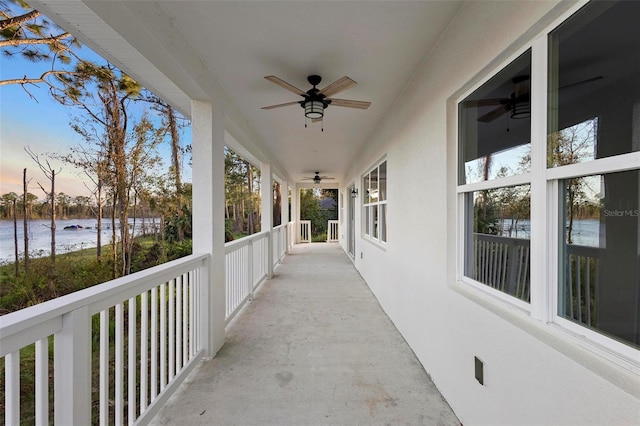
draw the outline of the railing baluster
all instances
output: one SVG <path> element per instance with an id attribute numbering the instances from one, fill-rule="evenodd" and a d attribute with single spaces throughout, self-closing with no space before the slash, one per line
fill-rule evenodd
<path id="1" fill-rule="evenodd" d="M 48 416 L 49 412 L 48 390 L 49 384 L 49 372 L 48 368 L 49 364 L 48 359 L 49 355 L 48 338 L 39 339 L 35 344 L 35 353 L 36 357 L 35 364 L 35 424 L 44 426 L 49 424 Z"/>
<path id="2" fill-rule="evenodd" d="M 577 317 L 578 322 L 582 322 L 582 267 L 582 262 L 583 256 L 576 256 L 577 265 L 576 270 L 576 305 L 578 319 Z"/>
<path id="3" fill-rule="evenodd" d="M 168 382 L 174 377 L 175 373 L 175 279 L 169 280 L 169 301 L 168 338 L 168 354 L 169 358 L 168 363 Z"/>
<path id="4" fill-rule="evenodd" d="M 176 303 L 175 326 L 175 345 L 174 349 L 175 353 L 175 369 L 176 373 L 179 372 L 182 366 L 182 329 L 181 325 L 182 313 L 182 277 L 176 277 Z"/>
<path id="5" fill-rule="evenodd" d="M 158 353 L 158 290 L 156 286 L 151 289 L 151 306 L 150 319 L 151 323 L 150 332 L 150 365 L 151 369 L 150 374 L 150 401 L 153 401 L 156 397 L 158 393 L 158 361 L 157 357 Z"/>
<path id="6" fill-rule="evenodd" d="M 591 294 L 590 290 L 591 280 L 590 272 L 591 262 L 589 257 L 585 257 L 585 300 L 586 316 L 585 323 L 589 325 L 591 324 Z"/>
<path id="7" fill-rule="evenodd" d="M 576 318 L 574 317 L 573 298 L 573 256 L 568 254 L 568 273 L 567 277 L 569 282 L 568 281 L 569 300 L 568 298 L 569 310 L 569 314 L 571 318 Z"/>
<path id="8" fill-rule="evenodd" d="M 166 348 L 167 350 L 166 341 L 167 336 L 166 323 L 167 310 L 166 301 L 166 283 L 160 284 L 160 357 L 160 391 L 164 390 L 166 385 L 167 369 L 166 363 L 167 359 Z"/>
<path id="9" fill-rule="evenodd" d="M 18 425 L 20 422 L 20 353 L 18 351 L 5 355 L 5 423 L 7 426 L 12 425 Z"/>
<path id="10" fill-rule="evenodd" d="M 129 425 L 133 425 L 136 417 L 136 394 L 137 384 L 136 375 L 137 371 L 136 362 L 136 349 L 137 325 L 136 316 L 137 312 L 136 303 L 136 298 L 134 297 L 129 299 L 128 304 L 128 381 L 127 379 L 128 390 L 127 396 L 128 402 L 128 414 L 127 419 Z"/>
<path id="11" fill-rule="evenodd" d="M 188 326 L 191 322 L 188 322 L 189 315 L 188 308 L 188 286 L 190 273 L 182 275 L 183 282 L 182 283 L 182 325 L 182 337 L 183 335 L 182 349 L 181 347 L 182 352 L 183 366 L 189 361 L 188 354 Z"/>
<path id="12" fill-rule="evenodd" d="M 99 372 L 99 420 L 100 426 L 104 426 L 108 425 L 109 415 L 109 333 L 109 310 L 106 309 L 100 312 L 100 335 Z"/>
<path id="13" fill-rule="evenodd" d="M 196 284 L 194 279 L 199 279 L 199 270 L 196 270 L 195 273 L 190 273 L 191 278 L 188 283 L 189 289 L 189 322 L 190 326 L 189 333 L 189 356 L 190 358 L 194 355 L 196 342 L 197 330 L 195 321 L 196 315 L 196 309 L 197 305 L 195 297 L 195 288 Z"/>
<path id="14" fill-rule="evenodd" d="M 150 292 L 146 291 L 141 294 L 141 314 L 140 337 L 140 396 L 139 401 L 141 414 L 147 408 L 148 386 L 148 349 L 149 327 L 148 323 L 149 315 L 149 305 L 148 301 L 149 293 Z"/>
<path id="15" fill-rule="evenodd" d="M 115 412 L 115 422 L 118 426 L 123 424 L 123 388 L 124 384 L 123 375 L 123 348 L 124 344 L 123 340 L 123 306 L 121 302 L 116 305 L 115 342 Z"/>

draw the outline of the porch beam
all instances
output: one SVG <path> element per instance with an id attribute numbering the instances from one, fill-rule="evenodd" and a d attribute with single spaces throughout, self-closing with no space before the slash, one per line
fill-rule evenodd
<path id="1" fill-rule="evenodd" d="M 224 128 L 225 116 L 223 108 L 206 101 L 194 101 L 192 106 L 193 192 L 193 253 L 210 253 L 211 259 L 208 273 L 209 281 L 203 283 L 199 326 L 201 331 L 201 341 L 207 357 L 213 357 L 223 345 L 225 337 L 225 272 L 224 201 Z"/>

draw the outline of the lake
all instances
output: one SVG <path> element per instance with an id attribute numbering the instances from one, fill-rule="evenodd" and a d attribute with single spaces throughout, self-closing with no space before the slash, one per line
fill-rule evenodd
<path id="1" fill-rule="evenodd" d="M 593 247 L 599 247 L 600 237 L 600 223 L 599 219 L 582 219 L 580 220 L 574 220 L 573 224 L 572 235 L 573 244 L 577 245 Z M 508 231 L 512 221 L 508 219 L 504 219 L 502 236 L 518 238 L 530 239 L 530 222 L 527 220 L 521 220 L 513 228 L 510 234 Z"/>
<path id="2" fill-rule="evenodd" d="M 98 222 L 94 219 L 67 219 L 56 221 L 56 254 L 60 254 L 90 248 L 97 246 L 97 233 L 96 226 Z M 42 257 L 50 255 L 50 220 L 31 220 L 28 225 L 29 247 L 30 257 Z M 9 263 L 14 261 L 14 236 L 13 221 L 0 220 L 0 263 Z M 103 221 L 102 240 L 102 246 L 110 242 L 112 231 L 105 228 L 111 226 L 111 220 Z M 23 223 L 19 219 L 18 224 L 18 247 L 21 258 L 24 254 Z M 141 220 L 137 218 L 135 234 L 141 234 Z M 80 225 L 75 229 L 65 229 L 63 228 Z M 151 226 L 152 220 L 147 219 L 146 223 Z M 160 219 L 155 219 L 157 225 Z M 130 219 L 130 224 L 134 223 Z"/>

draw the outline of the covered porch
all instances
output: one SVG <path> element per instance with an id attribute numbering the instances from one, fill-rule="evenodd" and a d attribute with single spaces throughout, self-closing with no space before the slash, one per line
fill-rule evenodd
<path id="1" fill-rule="evenodd" d="M 31 4 L 192 119 L 194 255 L 5 316 L 0 327 L 0 356 L 5 356 L 6 424 L 21 423 L 19 350 L 35 343 L 35 422 L 60 424 L 335 424 L 495 424 L 637 424 L 640 404 L 640 370 L 637 347 L 621 343 L 567 320 L 558 312 L 559 236 L 558 192 L 564 179 L 632 170 L 637 175 L 640 108 L 636 97 L 623 114 L 605 85 L 601 92 L 628 121 L 628 135 L 614 137 L 634 147 L 614 156 L 566 166 L 564 172 L 546 167 L 548 82 L 555 82 L 550 32 L 579 11 L 583 1 L 379 1 L 254 2 L 35 0 Z M 526 51 L 531 57 L 531 121 L 522 141 L 531 143 L 532 172 L 501 178 L 503 187 L 531 185 L 530 242 L 509 238 L 472 236 L 472 193 L 493 188 L 491 181 L 460 185 L 465 166 L 458 139 L 465 129 L 458 118 L 463 99 L 498 75 Z M 303 245 L 297 195 L 282 204 L 281 225 L 263 213 L 260 233 L 225 244 L 224 153 L 227 146 L 262 170 L 262 212 L 273 212 L 272 182 L 294 194 L 306 187 L 338 189 L 339 218 L 334 235 L 339 245 Z M 307 76 L 323 76 L 319 89 L 354 79 L 321 119 L 306 114 Z M 473 126 L 490 126 L 498 142 L 518 133 L 506 106 L 490 124 L 474 108 Z M 567 80 L 567 87 L 597 101 L 592 88 L 616 79 L 599 78 L 599 71 Z M 637 198 L 618 209 L 638 228 Z M 491 102 L 510 100 L 514 82 L 508 77 Z M 571 253 L 580 264 L 595 264 L 593 250 Z M 372 102 L 369 109 L 343 108 L 349 102 Z M 328 177 L 320 183 L 305 181 L 316 171 Z M 612 228 L 627 243 L 626 227 Z M 579 112 L 578 101 L 567 110 Z"/>
<path id="2" fill-rule="evenodd" d="M 226 342 L 215 358 L 201 363 L 189 376 L 152 422 L 157 425 L 188 424 L 264 425 L 362 424 L 460 424 L 451 409 L 436 388 L 407 344 L 396 329 L 338 244 L 314 243 L 295 245 L 277 268 L 272 279 L 266 280 L 254 294 L 253 301 L 244 307 L 228 325 Z"/>

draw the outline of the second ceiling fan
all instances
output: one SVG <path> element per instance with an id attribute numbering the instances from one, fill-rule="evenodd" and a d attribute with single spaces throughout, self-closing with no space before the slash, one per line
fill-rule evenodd
<path id="1" fill-rule="evenodd" d="M 333 95 L 350 88 L 358 84 L 353 80 L 346 76 L 339 79 L 321 89 L 315 87 L 321 82 L 322 78 L 318 75 L 310 75 L 306 78 L 313 87 L 306 92 L 275 76 L 266 76 L 265 79 L 287 90 L 303 97 L 303 100 L 290 102 L 268 106 L 261 108 L 267 110 L 299 104 L 305 111 L 305 117 L 316 121 L 321 120 L 324 115 L 324 110 L 330 105 L 350 108 L 363 109 L 367 109 L 372 102 L 332 98 Z"/>
<path id="2" fill-rule="evenodd" d="M 322 180 L 333 180 L 334 178 L 326 176 L 320 176 L 320 172 L 316 170 L 315 175 L 316 176 L 310 177 L 303 177 L 302 180 L 312 180 L 314 184 L 318 184 L 321 183 Z"/>

